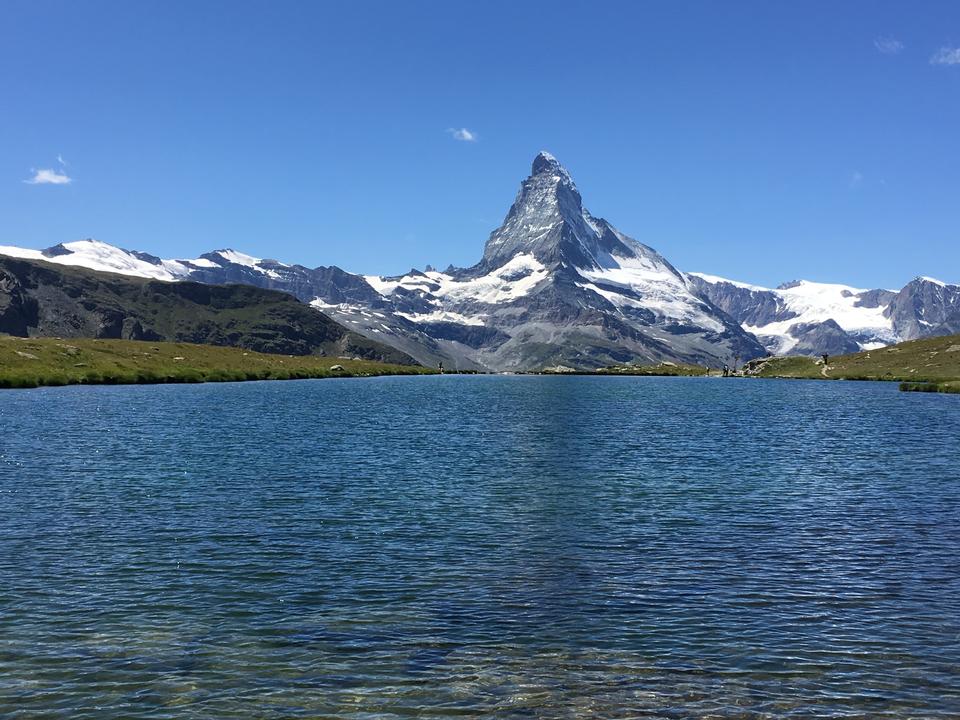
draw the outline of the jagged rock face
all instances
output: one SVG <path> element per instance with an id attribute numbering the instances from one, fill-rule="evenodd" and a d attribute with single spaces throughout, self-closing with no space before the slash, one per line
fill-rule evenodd
<path id="1" fill-rule="evenodd" d="M 856 306 L 869 309 L 878 308 L 886 308 L 899 293 L 890 290 L 882 289 L 866 290 L 859 294 Z"/>
<path id="2" fill-rule="evenodd" d="M 692 287 L 741 324 L 760 327 L 771 323 L 797 318 L 797 313 L 786 306 L 775 291 L 728 282 L 709 282 L 700 276 L 690 274 L 689 279 Z"/>
<path id="3" fill-rule="evenodd" d="M 0 266 L 0 333 L 22 337 L 27 336 L 30 328 L 37 326 L 39 319 L 39 305 L 36 299 L 29 294 L 29 287 L 25 286 L 23 279 L 16 274 Z"/>
<path id="4" fill-rule="evenodd" d="M 857 340 L 845 331 L 834 320 L 828 320 L 820 323 L 799 323 L 791 326 L 790 333 L 797 341 L 792 350 L 792 354 L 805 355 L 820 355 L 826 353 L 832 355 L 837 355 L 858 352 L 861 348 Z"/>
<path id="5" fill-rule="evenodd" d="M 599 267 L 598 259 L 612 254 L 629 255 L 631 251 L 605 222 L 594 219 L 583 208 L 580 194 L 568 173 L 551 154 L 541 152 L 534 160 L 530 177 L 523 181 L 520 191 L 502 226 L 492 233 L 485 247 L 483 258 L 478 267 L 487 270 L 500 267 L 522 252 L 531 255 L 547 267 L 554 267 L 565 262 L 577 268 Z"/>
<path id="6" fill-rule="evenodd" d="M 956 331 L 960 309 L 960 286 L 947 284 L 927 278 L 916 278 L 905 286 L 890 303 L 886 312 L 899 336 L 904 340 L 910 340 L 922 337 L 951 334 Z"/>
<path id="7" fill-rule="evenodd" d="M 362 277 L 344 271 L 336 267 L 320 267 L 313 269 L 298 265 L 288 265 L 268 260 L 260 260 L 250 264 L 239 264 L 230 260 L 232 251 L 218 251 L 201 256 L 210 265 L 191 270 L 188 275 L 191 280 L 215 284 L 230 283 L 248 284 L 269 289 L 279 290 L 292 294 L 302 301 L 309 302 L 320 296 L 333 303 L 351 303 L 375 306 L 383 300 Z"/>

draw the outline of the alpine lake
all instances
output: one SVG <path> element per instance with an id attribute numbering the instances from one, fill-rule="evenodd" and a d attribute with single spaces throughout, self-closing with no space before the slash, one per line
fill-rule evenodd
<path id="1" fill-rule="evenodd" d="M 154 386 L 82 386 L 3 391 L 0 401 L 0 718 L 352 718 L 449 717 L 546 718 L 960 718 L 960 396 L 900 393 L 894 383 L 578 376 L 426 376 Z"/>

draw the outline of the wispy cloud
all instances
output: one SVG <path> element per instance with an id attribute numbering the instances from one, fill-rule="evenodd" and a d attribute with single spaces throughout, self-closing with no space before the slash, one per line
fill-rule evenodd
<path id="1" fill-rule="evenodd" d="M 849 181 L 849 188 L 854 189 L 859 188 L 862 184 L 864 180 L 863 174 L 859 171 L 854 171 L 851 175 Z"/>
<path id="2" fill-rule="evenodd" d="M 34 185 L 46 184 L 63 185 L 71 183 L 72 179 L 66 172 L 67 163 L 59 153 L 57 159 L 60 169 L 47 168 L 35 169 L 31 169 L 33 176 L 23 181 L 24 183 Z"/>
<path id="3" fill-rule="evenodd" d="M 72 183 L 72 179 L 64 172 L 59 171 L 55 169 L 33 169 L 33 176 L 23 181 L 24 183 L 33 185 L 46 184 L 52 184 L 59 185 Z"/>
<path id="4" fill-rule="evenodd" d="M 900 53 L 905 47 L 901 41 L 891 37 L 877 37 L 874 41 L 874 46 L 880 53 L 888 55 L 895 55 Z"/>
<path id="5" fill-rule="evenodd" d="M 960 65 L 960 47 L 955 48 L 943 47 L 930 57 L 930 63 L 934 65 Z"/>
<path id="6" fill-rule="evenodd" d="M 466 142 L 476 142 L 480 139 L 477 133 L 464 127 L 465 128 L 448 128 L 447 132 L 456 140 Z"/>

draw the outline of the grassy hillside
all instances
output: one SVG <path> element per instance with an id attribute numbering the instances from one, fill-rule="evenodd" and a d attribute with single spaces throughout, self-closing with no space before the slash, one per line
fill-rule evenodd
<path id="1" fill-rule="evenodd" d="M 288 294 L 244 285 L 209 285 L 192 282 L 166 282 L 4 257 L 0 257 L 0 332 L 23 337 L 102 338 L 195 343 L 239 347 L 260 352 L 305 355 L 348 356 L 399 364 L 416 363 L 403 352 L 356 334 Z"/>
<path id="2" fill-rule="evenodd" d="M 667 362 L 663 362 L 656 365 L 618 365 L 598 369 L 595 374 L 610 375 L 655 376 L 704 376 L 709 374 L 710 370 L 706 366 Z"/>
<path id="3" fill-rule="evenodd" d="M 119 340 L 32 338 L 0 336 L 0 388 L 21 388 L 45 385 L 206 382 L 362 376 L 404 374 L 429 374 L 434 371 L 418 366 L 389 364 L 374 361 L 341 359 L 330 357 L 278 355 L 264 354 L 240 349 L 196 344 Z"/>
<path id="4" fill-rule="evenodd" d="M 897 381 L 904 383 L 903 389 L 951 392 L 960 391 L 960 334 L 910 341 L 880 349 L 829 358 L 826 367 L 817 359 L 805 357 L 790 357 L 763 359 L 748 363 L 744 370 L 745 374 L 761 377 Z"/>

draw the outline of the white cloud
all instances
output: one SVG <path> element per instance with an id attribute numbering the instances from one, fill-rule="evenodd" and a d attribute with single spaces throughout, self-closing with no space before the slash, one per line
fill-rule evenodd
<path id="1" fill-rule="evenodd" d="M 849 183 L 850 188 L 853 189 L 858 188 L 863 182 L 864 178 L 863 174 L 859 171 L 854 171 L 851 175 Z"/>
<path id="2" fill-rule="evenodd" d="M 960 47 L 957 48 L 943 47 L 930 58 L 930 63 L 936 65 L 960 65 Z"/>
<path id="3" fill-rule="evenodd" d="M 66 173 L 55 169 L 36 169 L 31 171 L 35 174 L 22 182 L 33 185 L 46 184 L 52 184 L 59 185 L 68 184 L 73 181 Z"/>
<path id="4" fill-rule="evenodd" d="M 477 142 L 479 138 L 477 133 L 464 127 L 465 128 L 450 128 L 446 131 L 450 133 L 455 140 L 467 142 Z"/>
<path id="5" fill-rule="evenodd" d="M 874 40 L 874 45 L 879 52 L 888 55 L 895 55 L 900 53 L 905 48 L 904 44 L 900 41 L 890 37 L 879 37 Z"/>

